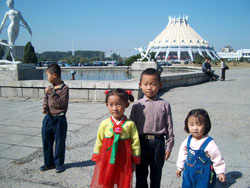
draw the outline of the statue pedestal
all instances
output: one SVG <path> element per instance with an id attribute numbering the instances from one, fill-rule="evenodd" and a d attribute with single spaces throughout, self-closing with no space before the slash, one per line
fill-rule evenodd
<path id="1" fill-rule="evenodd" d="M 0 80 L 43 80 L 43 70 L 37 70 L 35 64 L 0 64 Z"/>
<path id="2" fill-rule="evenodd" d="M 153 61 L 147 62 L 137 62 L 139 61 L 135 62 L 131 65 L 131 70 L 140 71 L 142 71 L 148 68 L 153 68 L 157 69 L 157 63 Z"/>

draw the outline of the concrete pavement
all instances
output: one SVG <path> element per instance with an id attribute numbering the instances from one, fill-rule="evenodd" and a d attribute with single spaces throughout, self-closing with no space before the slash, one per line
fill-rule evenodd
<path id="1" fill-rule="evenodd" d="M 109 115 L 106 107 L 104 103 L 70 102 L 67 116 L 69 125 L 65 165 L 66 171 L 60 174 L 56 174 L 54 170 L 44 172 L 40 172 L 39 168 L 43 163 L 41 144 L 41 124 L 43 116 L 41 113 L 42 100 L 0 98 L 0 188 L 81 188 L 89 187 L 94 168 L 94 164 L 91 160 L 92 152 L 96 137 L 96 133 L 100 122 Z M 209 134 L 214 138 L 225 159 L 227 168 L 227 182 L 223 184 L 219 182 L 216 187 L 227 188 L 225 187 L 246 188 L 250 188 L 250 140 L 249 136 L 250 130 L 250 68 L 243 69 L 231 69 L 226 72 L 226 81 L 209 82 L 194 86 L 175 88 L 168 91 L 161 91 L 161 97 L 171 103 L 174 123 L 175 143 L 170 159 L 164 165 L 161 188 L 170 187 L 176 188 L 181 187 L 181 178 L 176 178 L 175 172 L 176 170 L 175 164 L 177 157 L 180 144 L 187 136 L 183 129 L 184 125 L 184 120 L 188 112 L 194 108 L 203 108 L 207 110 L 210 116 L 212 123 L 212 129 Z M 130 113 L 131 105 L 126 111 L 127 116 Z M 219 74 L 219 69 L 215 72 Z"/>

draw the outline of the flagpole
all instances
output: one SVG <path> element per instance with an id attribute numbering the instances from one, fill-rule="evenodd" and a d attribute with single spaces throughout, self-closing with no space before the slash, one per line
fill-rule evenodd
<path id="1" fill-rule="evenodd" d="M 72 40 L 72 56 L 74 56 L 74 50 L 73 37 Z"/>

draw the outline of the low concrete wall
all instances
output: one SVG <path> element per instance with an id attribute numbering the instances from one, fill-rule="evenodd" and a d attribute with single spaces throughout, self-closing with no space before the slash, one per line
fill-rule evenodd
<path id="1" fill-rule="evenodd" d="M 125 81 L 96 81 L 74 80 L 66 80 L 65 83 L 69 86 L 70 90 L 70 100 L 75 100 L 98 101 L 104 101 L 105 98 L 104 91 L 116 88 L 130 89 L 135 98 L 139 98 L 141 95 L 139 88 L 139 78 Z M 44 98 L 44 88 L 49 85 L 48 81 L 42 80 L 32 80 L 18 81 L 0 80 L 0 97 L 13 97 L 36 98 Z M 161 76 L 163 84 L 163 89 L 198 84 L 208 81 L 208 77 L 199 69 L 190 67 L 188 69 L 192 70 L 192 72 L 167 75 L 162 74 Z"/>
<path id="2" fill-rule="evenodd" d="M 43 70 L 37 70 L 35 64 L 0 64 L 0 80 L 38 80 L 43 79 Z"/>
<path id="3" fill-rule="evenodd" d="M 152 61 L 153 62 L 149 61 L 151 62 L 135 62 L 131 64 L 131 69 L 134 70 L 138 71 L 142 71 L 148 68 L 153 68 L 157 69 L 158 65 L 156 62 Z"/>

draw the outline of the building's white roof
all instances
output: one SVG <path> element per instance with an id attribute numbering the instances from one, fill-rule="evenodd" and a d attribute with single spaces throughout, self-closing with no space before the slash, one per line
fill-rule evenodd
<path id="1" fill-rule="evenodd" d="M 152 41 L 149 43 L 148 47 L 155 48 L 163 47 L 180 46 L 184 46 L 195 47 L 193 46 L 200 47 L 209 47 L 208 41 L 205 41 L 198 33 L 194 31 L 190 25 L 188 23 L 188 16 L 178 17 L 179 18 L 169 16 L 169 22 L 165 29 Z"/>

